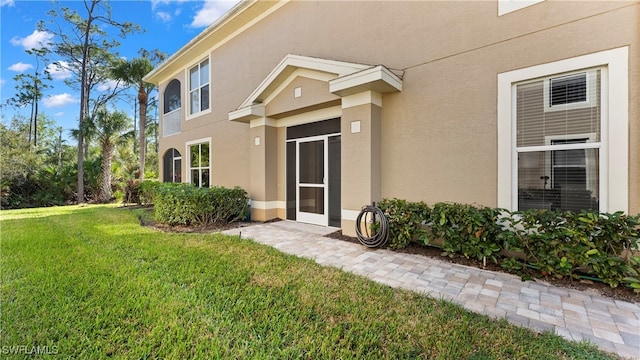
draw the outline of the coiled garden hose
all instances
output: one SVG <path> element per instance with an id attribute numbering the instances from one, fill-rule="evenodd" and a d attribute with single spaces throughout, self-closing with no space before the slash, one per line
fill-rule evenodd
<path id="1" fill-rule="evenodd" d="M 383 211 L 376 207 L 374 202 L 374 205 L 370 205 L 364 206 L 358 216 L 357 216 L 355 228 L 358 239 L 363 245 L 370 248 L 383 247 L 387 243 L 389 232 L 389 223 Z M 362 233 L 364 229 L 365 234 Z"/>

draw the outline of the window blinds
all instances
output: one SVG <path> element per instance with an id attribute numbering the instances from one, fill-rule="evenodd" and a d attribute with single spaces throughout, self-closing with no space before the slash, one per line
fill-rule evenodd
<path id="1" fill-rule="evenodd" d="M 601 109 L 600 92 L 601 70 L 587 70 L 564 75 L 554 76 L 530 81 L 516 85 L 516 148 L 518 167 L 518 202 L 519 210 L 534 208 L 554 210 L 598 210 L 599 188 L 599 153 L 601 145 Z"/>

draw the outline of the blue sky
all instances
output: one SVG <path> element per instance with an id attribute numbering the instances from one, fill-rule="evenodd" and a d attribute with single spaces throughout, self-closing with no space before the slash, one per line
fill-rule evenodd
<path id="1" fill-rule="evenodd" d="M 158 49 L 168 54 L 175 52 L 236 4 L 238 0 L 197 1 L 193 0 L 111 0 L 112 18 L 119 22 L 129 21 L 136 23 L 146 30 L 144 33 L 131 34 L 124 39 L 117 38 L 122 45 L 117 50 L 122 57 L 129 58 L 137 57 L 139 48 L 150 50 Z M 59 8 L 66 7 L 77 10 L 82 16 L 83 4 L 82 0 L 66 1 L 58 1 L 55 5 L 50 1 L 18 0 L 0 0 L 0 102 L 3 104 L 16 94 L 14 76 L 21 73 L 33 73 L 36 65 L 34 57 L 27 54 L 26 50 L 48 40 L 56 41 L 51 34 L 37 32 L 36 25 L 38 21 L 48 19 L 46 13 L 54 7 Z M 79 112 L 79 95 L 76 90 L 65 86 L 63 81 L 71 75 L 63 71 L 57 71 L 51 66 L 53 79 L 52 88 L 46 90 L 40 106 L 40 112 L 45 114 L 63 128 L 68 138 L 68 130 L 77 127 L 77 119 Z M 9 121 L 16 111 L 23 114 L 28 118 L 30 109 L 15 110 L 10 107 L 3 107 L 2 121 Z M 133 118 L 133 106 L 120 101 L 118 107 L 126 112 Z M 41 68 L 51 64 L 40 64 Z"/>

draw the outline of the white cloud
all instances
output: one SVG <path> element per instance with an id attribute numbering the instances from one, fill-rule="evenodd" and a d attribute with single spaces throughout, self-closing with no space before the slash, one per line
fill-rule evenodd
<path id="1" fill-rule="evenodd" d="M 152 10 L 155 16 L 165 23 L 171 22 L 174 18 L 178 16 L 182 13 L 182 9 L 180 7 L 176 7 L 172 10 L 167 8 L 174 4 L 180 4 L 190 0 L 152 0 Z M 164 8 L 161 10 L 157 9 L 161 6 Z"/>
<path id="2" fill-rule="evenodd" d="M 54 95 L 46 97 L 43 101 L 44 106 L 48 108 L 60 107 L 72 104 L 79 103 L 79 100 L 70 94 L 66 93 L 61 93 L 63 94 Z"/>
<path id="3" fill-rule="evenodd" d="M 171 21 L 172 17 L 171 14 L 168 13 L 163 11 L 157 11 L 155 15 L 163 22 L 167 23 L 167 22 Z"/>
<path id="4" fill-rule="evenodd" d="M 46 48 L 50 47 L 50 42 L 54 35 L 45 31 L 34 30 L 33 33 L 24 38 L 16 36 L 11 39 L 10 43 L 15 46 L 22 46 L 25 50 L 29 50 L 39 48 Z"/>
<path id="5" fill-rule="evenodd" d="M 14 0 L 0 0 L 0 7 L 3 6 L 14 6 Z"/>
<path id="6" fill-rule="evenodd" d="M 63 80 L 71 78 L 73 76 L 73 72 L 71 70 L 68 62 L 64 61 L 58 61 L 57 63 L 53 63 L 48 65 L 46 69 L 54 80 Z"/>
<path id="7" fill-rule="evenodd" d="M 0 86 L 2 86 L 6 83 L 5 79 L 1 78 L 0 79 Z"/>
<path id="8" fill-rule="evenodd" d="M 239 1 L 227 0 L 208 0 L 204 2 L 202 9 L 199 10 L 194 17 L 190 27 L 197 28 L 209 26 L 211 24 L 223 15 Z"/>
<path id="9" fill-rule="evenodd" d="M 21 73 L 29 69 L 31 69 L 34 67 L 30 64 L 27 64 L 20 62 L 17 63 L 12 65 L 7 69 L 9 70 L 18 72 L 22 72 Z"/>
<path id="10" fill-rule="evenodd" d="M 54 116 L 59 117 L 63 116 L 64 114 L 64 112 L 58 112 L 54 114 Z"/>
<path id="11" fill-rule="evenodd" d="M 160 5 L 168 5 L 172 3 L 182 3 L 189 0 L 151 0 L 152 8 L 152 10 L 154 10 Z"/>

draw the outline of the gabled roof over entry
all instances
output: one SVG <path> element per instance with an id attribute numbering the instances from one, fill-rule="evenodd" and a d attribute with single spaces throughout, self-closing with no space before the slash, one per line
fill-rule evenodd
<path id="1" fill-rule="evenodd" d="M 241 108 L 258 103 L 262 103 L 267 96 L 296 70 L 300 68 L 313 70 L 327 73 L 334 74 L 336 78 L 354 73 L 370 67 L 369 65 L 359 64 L 295 55 L 290 54 L 285 57 L 240 106 Z"/>
<path id="2" fill-rule="evenodd" d="M 329 83 L 330 92 L 339 96 L 345 96 L 368 90 L 384 93 L 402 91 L 402 80 L 390 70 L 380 64 L 376 66 L 296 55 L 288 54 L 237 109 L 229 113 L 229 120 L 244 122 L 248 122 L 252 119 L 264 117 L 265 113 L 264 101 L 292 75 L 299 69 L 304 69 L 327 74 Z"/>

